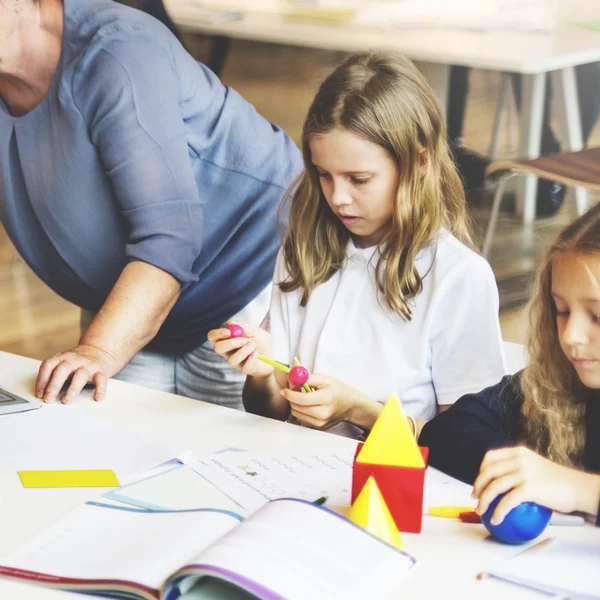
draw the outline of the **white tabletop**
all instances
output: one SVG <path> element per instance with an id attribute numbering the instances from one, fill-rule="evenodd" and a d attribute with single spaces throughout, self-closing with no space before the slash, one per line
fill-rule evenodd
<path id="1" fill-rule="evenodd" d="M 600 33 L 571 24 L 574 21 L 600 19 L 598 3 L 592 0 L 559 0 L 559 25 L 553 33 L 515 32 L 505 31 L 485 32 L 433 29 L 416 29 L 412 30 L 366 27 L 352 25 L 332 25 L 288 19 L 274 12 L 246 12 L 243 19 L 219 24 L 209 24 L 198 13 L 200 3 L 196 0 L 164 0 L 165 7 L 175 23 L 183 29 L 233 38 L 352 52 L 372 48 L 394 49 L 417 61 L 448 65 L 462 65 L 476 68 L 533 74 L 556 70 L 600 60 Z"/>
<path id="2" fill-rule="evenodd" d="M 110 381 L 106 400 L 95 404 L 86 393 L 74 403 L 75 408 L 142 434 L 149 439 L 177 440 L 184 443 L 196 454 L 209 453 L 227 447 L 260 449 L 314 447 L 343 448 L 355 442 L 333 435 L 307 429 L 116 381 Z M 425 516 L 422 534 L 403 534 L 405 549 L 418 559 L 418 568 L 401 581 L 401 591 L 415 600 L 451 595 L 465 600 L 485 597 L 492 600 L 510 597 L 515 600 L 540 597 L 528 591 L 491 580 L 476 581 L 476 574 L 515 553 L 515 548 L 488 540 L 483 526 L 463 524 L 457 521 Z M 86 488 L 72 489 L 24 489 L 18 485 L 6 486 L 0 473 L 0 550 L 0 557 L 11 551 L 81 503 L 97 497 L 103 490 Z M 0 352 L 1 386 L 21 396 L 30 396 L 39 362 Z M 74 597 L 70 594 L 14 584 L 0 578 L 0 598 L 36 600 Z M 586 527 L 554 527 L 552 535 L 569 539 L 600 535 L 596 528 Z"/>

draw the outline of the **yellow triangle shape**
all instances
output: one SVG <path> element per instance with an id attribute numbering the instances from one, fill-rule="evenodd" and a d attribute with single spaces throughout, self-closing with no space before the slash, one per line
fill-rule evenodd
<path id="1" fill-rule="evenodd" d="M 357 462 L 364 463 L 411 467 L 424 467 L 424 461 L 410 426 L 405 416 L 398 396 L 394 394 L 390 398 L 376 421 L 357 458 Z"/>
<path id="2" fill-rule="evenodd" d="M 373 477 L 369 477 L 365 485 L 356 499 L 348 514 L 349 519 L 372 534 L 383 540 L 389 544 L 397 548 L 402 548 L 402 541 L 398 530 L 387 506 Z"/>

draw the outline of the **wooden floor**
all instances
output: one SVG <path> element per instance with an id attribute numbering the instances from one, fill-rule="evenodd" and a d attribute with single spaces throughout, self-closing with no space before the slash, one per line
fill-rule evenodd
<path id="1" fill-rule="evenodd" d="M 224 82 L 233 87 L 255 105 L 259 112 L 285 129 L 298 142 L 304 115 L 320 80 L 344 56 L 339 53 L 234 41 L 223 77 Z M 0 229 L 0 349 L 40 359 L 76 344 L 79 332 L 79 310 L 56 295 L 37 279 L 15 252 L 4 231 Z M 522 300 L 524 285 L 539 253 L 560 227 L 573 217 L 573 208 L 566 204 L 558 217 L 539 221 L 524 231 L 517 218 L 502 215 L 491 262 L 499 283 L 504 306 L 513 306 L 511 294 Z M 472 76 L 465 131 L 467 145 L 483 154 L 487 153 L 500 78 L 495 73 L 475 72 Z M 505 339 L 522 342 L 526 334 L 526 319 L 522 308 L 502 311 L 501 322 Z M 506 120 L 502 138 L 502 154 L 508 156 L 515 153 L 516 137 L 516 117 L 513 109 Z M 184 42 L 199 60 L 206 60 L 208 46 L 204 39 L 187 37 Z M 485 225 L 487 192 L 481 191 L 478 199 L 484 198 L 483 207 L 473 210 L 474 220 L 481 226 Z M 600 134 L 597 128 L 592 142 L 600 144 Z"/>

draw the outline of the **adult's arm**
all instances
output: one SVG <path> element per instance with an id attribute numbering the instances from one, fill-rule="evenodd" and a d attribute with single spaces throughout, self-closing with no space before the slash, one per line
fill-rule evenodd
<path id="1" fill-rule="evenodd" d="M 76 347 L 47 359 L 40 368 L 35 395 L 47 401 L 55 400 L 60 389 L 68 379 L 72 379 L 64 398 L 68 403 L 88 382 L 96 385 L 95 400 L 103 399 L 107 379 L 123 368 L 139 350 L 153 338 L 176 301 L 182 287 L 198 279 L 191 267 L 200 252 L 203 220 L 202 207 L 190 161 L 180 102 L 184 102 L 172 57 L 166 48 L 143 31 L 129 30 L 115 33 L 114 39 L 91 45 L 81 59 L 73 85 L 73 97 L 103 162 L 121 212 L 127 222 L 129 234 L 125 254 L 125 267 L 98 314 Z M 212 96 L 209 82 L 200 79 L 200 87 L 205 84 L 207 104 Z"/>
<path id="2" fill-rule="evenodd" d="M 520 388 L 520 374 L 504 377 L 501 382 L 478 393 L 465 395 L 452 406 L 424 425 L 419 438 L 419 445 L 430 448 L 429 464 L 467 483 L 473 483 L 478 474 L 481 463 L 488 450 L 514 445 L 517 440 L 520 424 L 521 393 Z"/>

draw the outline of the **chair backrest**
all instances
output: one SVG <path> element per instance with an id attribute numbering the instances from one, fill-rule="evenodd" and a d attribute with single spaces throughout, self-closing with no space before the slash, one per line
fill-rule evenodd
<path id="1" fill-rule="evenodd" d="M 526 365 L 528 361 L 528 354 L 525 346 L 521 344 L 505 341 L 504 340 L 503 345 L 507 370 L 509 374 L 513 374 L 523 369 Z"/>

